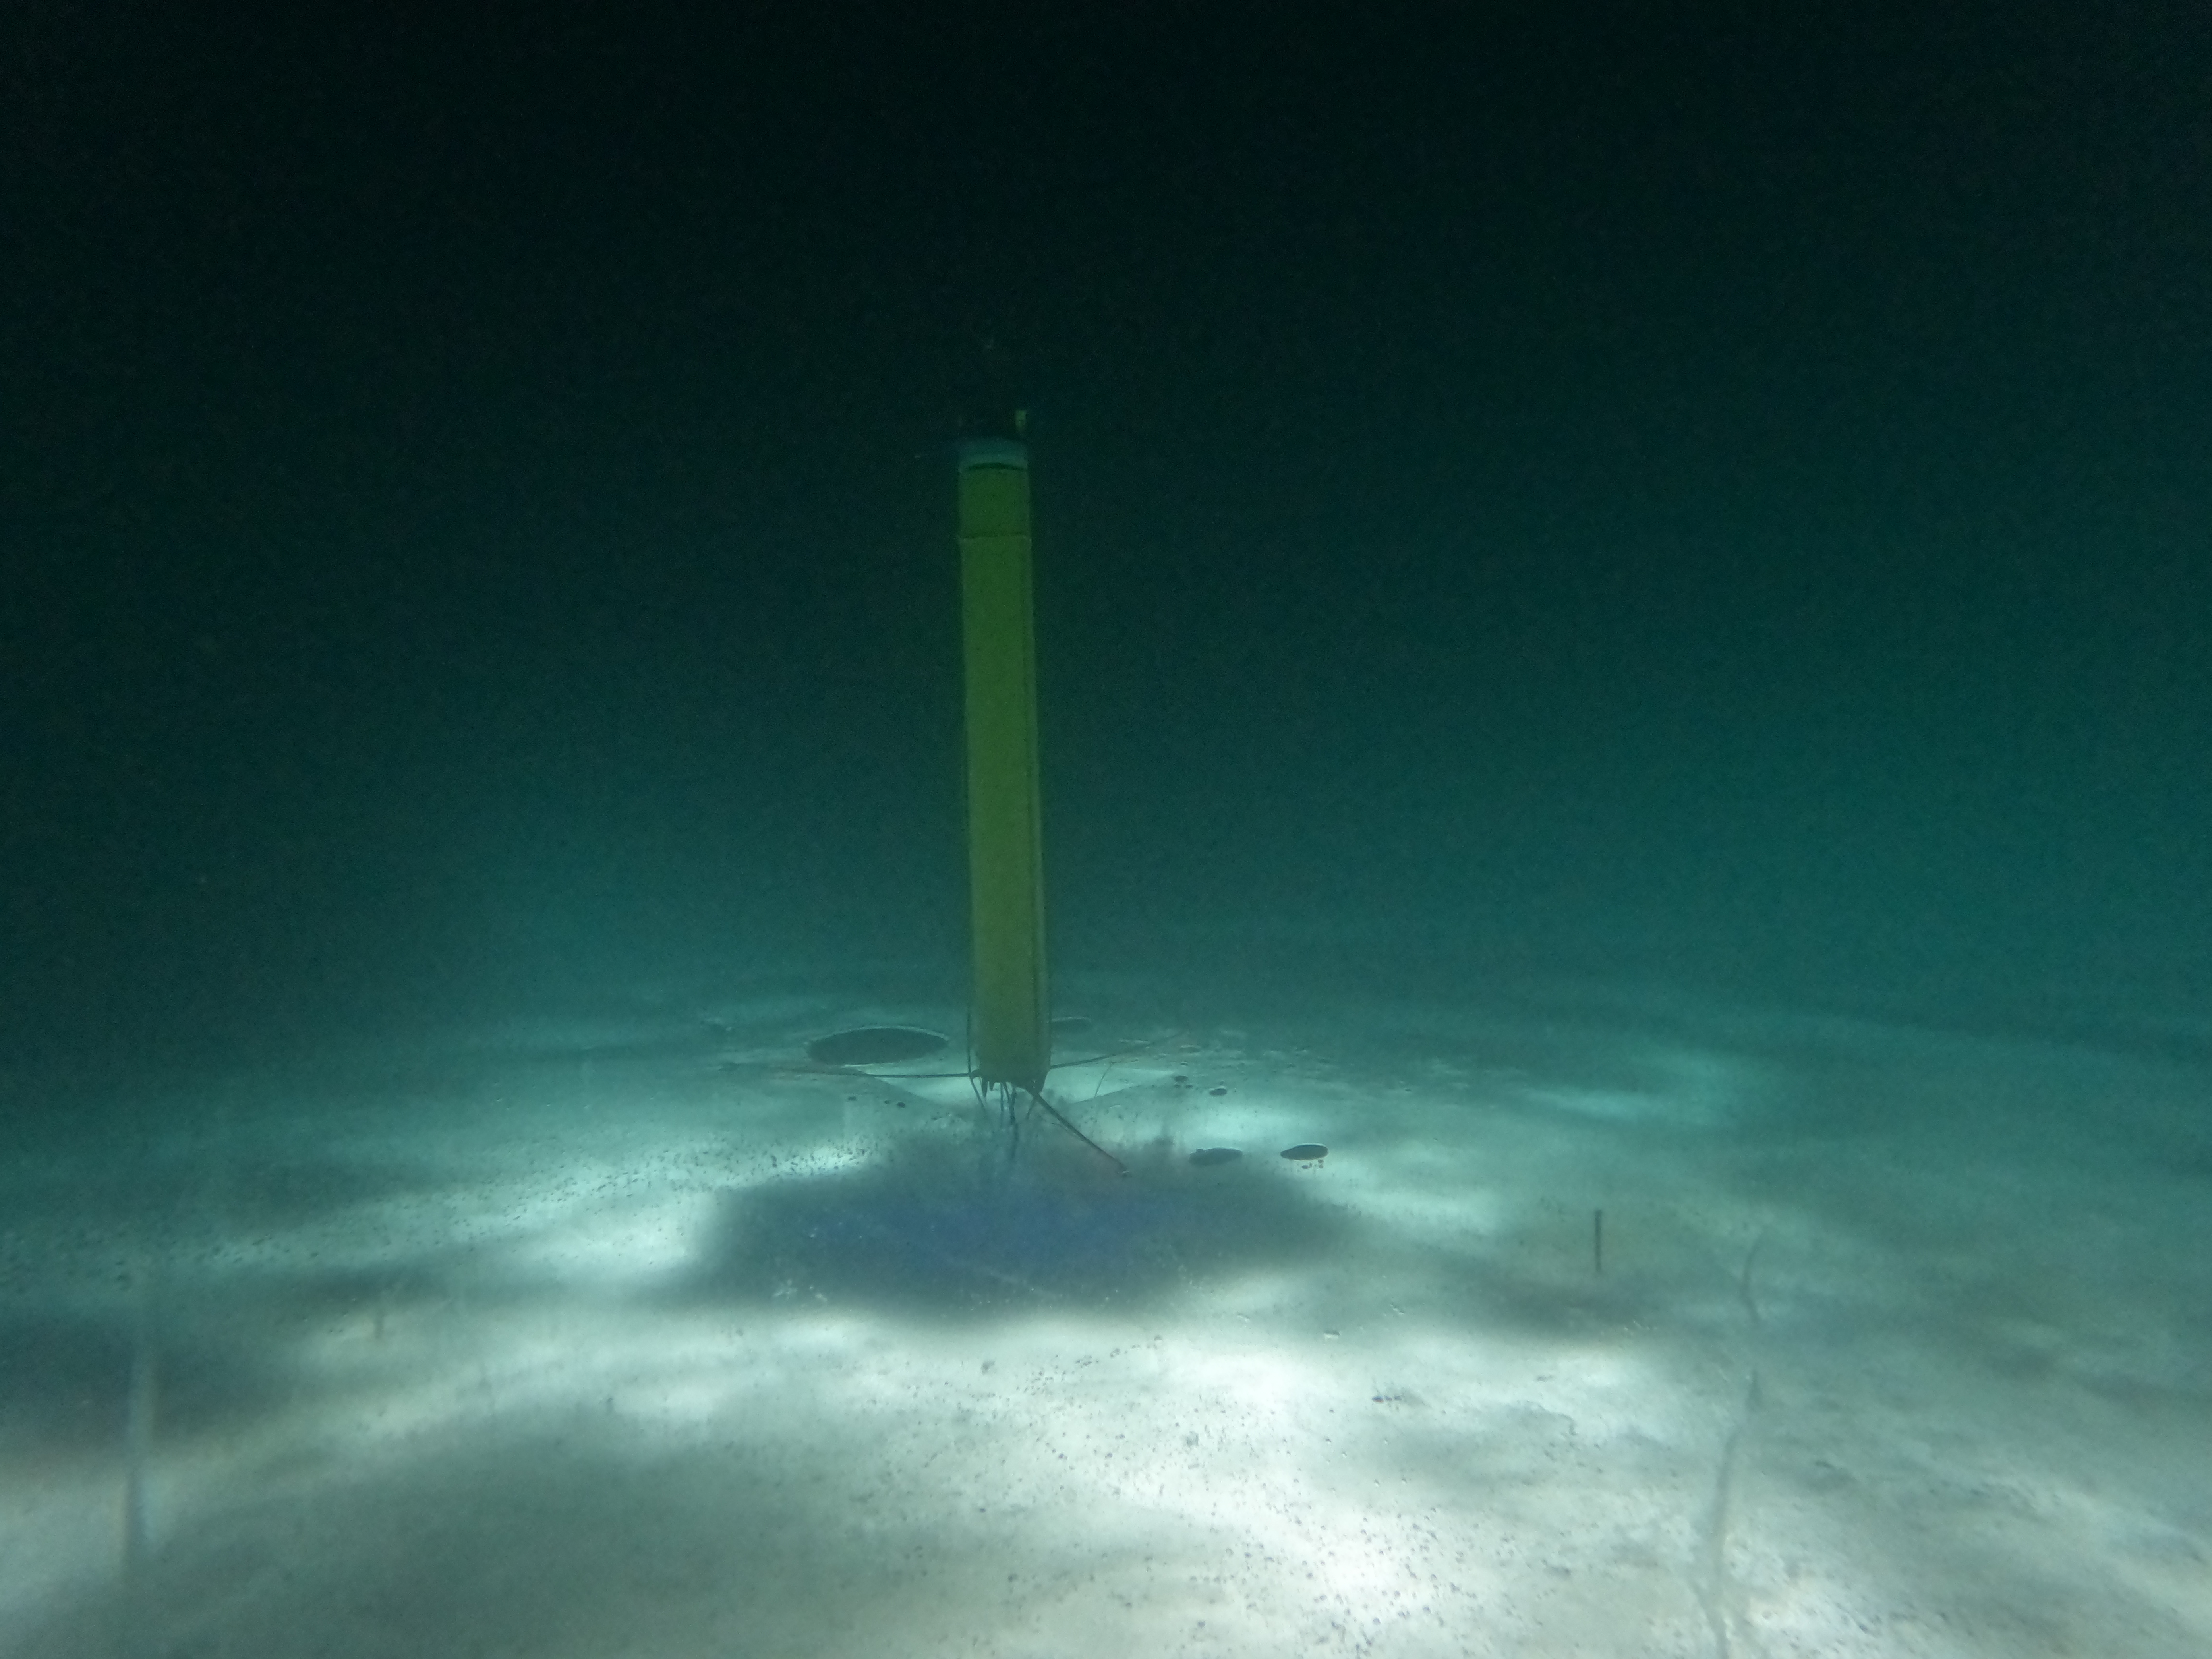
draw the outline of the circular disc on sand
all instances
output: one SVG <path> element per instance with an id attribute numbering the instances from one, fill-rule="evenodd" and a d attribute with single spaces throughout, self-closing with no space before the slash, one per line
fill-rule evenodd
<path id="1" fill-rule="evenodd" d="M 885 1025 L 855 1028 L 818 1037 L 807 1044 L 808 1057 L 817 1064 L 834 1066 L 872 1065 L 915 1060 L 938 1053 L 945 1047 L 948 1040 L 942 1035 L 920 1028 Z"/>

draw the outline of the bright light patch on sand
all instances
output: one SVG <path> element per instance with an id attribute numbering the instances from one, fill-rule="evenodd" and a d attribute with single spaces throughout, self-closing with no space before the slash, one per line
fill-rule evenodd
<path id="1" fill-rule="evenodd" d="M 680 1271 L 695 1260 L 714 1212 L 715 1194 L 703 1190 L 645 1194 L 597 1203 L 581 1203 L 517 1243 L 509 1258 L 519 1268 L 544 1273 L 563 1283 L 604 1287 L 647 1285 Z"/>
<path id="2" fill-rule="evenodd" d="M 384 1659 L 402 1619 L 471 1623 L 544 1659 L 762 1653 L 1354 1655 L 1371 1659 L 1832 1651 L 1876 1659 L 2014 1659 L 2014 1607 L 2107 1659 L 2152 1659 L 2212 1648 L 2208 1535 L 2183 1461 L 2197 1442 L 2185 1388 L 2204 1358 L 2176 1291 L 2197 1267 L 2130 1243 L 2127 1210 L 2082 1184 L 2096 1165 L 2053 1113 L 1992 1114 L 2013 1073 L 1983 1076 L 1964 1125 L 1942 1123 L 1923 1035 L 1890 1080 L 1913 1109 L 1883 1118 L 1879 1077 L 1846 1126 L 1776 1124 L 1777 1061 L 1690 1042 L 1624 1040 L 1545 1074 L 1534 1060 L 1493 1099 L 1444 1067 L 1434 1089 L 1364 1090 L 1283 1055 L 1208 1051 L 1116 1098 L 1113 1068 L 1078 1119 L 1118 1149 L 1243 1146 L 1243 1163 L 1194 1171 L 1161 1161 L 1120 1182 L 1085 1166 L 1063 1231 L 1029 1188 L 1003 1216 L 961 1210 L 961 1149 L 991 1156 L 985 1113 L 915 1109 L 919 1091 L 830 1079 L 629 1068 L 586 1109 L 501 1106 L 471 1123 L 404 1105 L 319 1140 L 290 1101 L 275 1146 L 227 1127 L 222 1179 L 171 1198 L 159 1233 L 14 1203 L 5 1241 L 22 1329 L 88 1333 L 52 1400 L 21 1387 L 0 1447 L 0 1611 L 14 1630 L 106 1631 L 135 1328 L 161 1397 L 143 1488 L 154 1549 L 146 1595 L 179 1650 L 264 1652 L 310 1627 L 336 1659 Z M 1194 1213 L 1209 1223 L 1152 1251 L 1132 1274 L 1008 1271 L 1001 1244 L 1121 1263 L 1111 1228 Z M 135 1328 L 113 1264 L 156 1261 L 153 1316 Z M 1282 1163 L 1278 1143 L 1328 1144 L 1325 1163 Z M 835 1237 L 834 1257 L 798 1249 L 808 1227 Z M 1992 1065 L 1987 1044 L 1953 1056 L 1956 1073 Z M 164 1145 L 163 1170 L 211 1168 Z"/>

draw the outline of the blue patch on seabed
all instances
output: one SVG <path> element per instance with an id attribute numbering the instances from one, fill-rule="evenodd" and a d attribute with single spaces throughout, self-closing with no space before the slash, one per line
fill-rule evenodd
<path id="1" fill-rule="evenodd" d="M 960 1308 L 1018 1305 L 1035 1301 L 1113 1301 L 1172 1292 L 1196 1278 L 1310 1256 L 1341 1242 L 1343 1212 L 1320 1200 L 1310 1182 L 1227 1167 L 1194 1169 L 1170 1146 L 1146 1147 L 1124 1177 L 1086 1149 L 1044 1143 L 1009 1165 L 1002 1153 L 984 1162 L 953 1151 L 908 1148 L 875 1164 L 769 1181 L 726 1193 L 719 1226 L 699 1264 L 698 1286 L 712 1294 Z"/>
<path id="2" fill-rule="evenodd" d="M 1152 1279 L 1176 1270 L 1179 1243 L 1195 1244 L 1214 1230 L 1205 1211 L 1177 1194 L 1125 1191 L 1072 1193 L 1014 1177 L 951 1193 L 874 1192 L 836 1198 L 801 1221 L 803 1236 L 791 1253 L 814 1276 L 854 1289 L 865 1285 L 923 1292 L 966 1290 L 987 1300 L 1029 1292 L 1050 1294 Z"/>

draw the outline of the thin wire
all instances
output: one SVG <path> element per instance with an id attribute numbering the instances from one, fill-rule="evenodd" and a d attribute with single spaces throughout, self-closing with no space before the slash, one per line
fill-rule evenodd
<path id="1" fill-rule="evenodd" d="M 1043 1097 L 1042 1087 L 1019 1091 L 1013 1084 L 999 1085 L 1009 1137 L 1008 1162 L 1010 1169 L 1018 1153 L 1022 1121 L 1018 1095 L 1026 1093 L 1033 1108 L 1041 1108 L 1073 1136 L 1111 1164 L 1121 1176 L 1128 1176 L 1130 1170 L 1123 1162 L 1080 1130 Z M 973 1006 L 966 1012 L 963 1030 L 963 1049 L 967 1063 L 966 1075 L 980 1109 L 988 1110 L 988 1093 L 974 1064 L 973 1036 Z M 900 1074 L 862 1073 L 890 1079 Z M 958 1074 L 935 1074 L 947 1079 Z M 1076 1061 L 1069 1064 L 1088 1064 L 1093 1061 Z"/>

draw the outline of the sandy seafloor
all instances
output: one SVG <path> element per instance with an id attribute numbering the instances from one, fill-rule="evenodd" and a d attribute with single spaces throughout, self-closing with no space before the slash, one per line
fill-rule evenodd
<path id="1" fill-rule="evenodd" d="M 918 1022 L 959 1036 L 959 1011 L 863 985 L 753 988 L 592 1018 L 560 1016 L 205 1079 L 61 1117 L 19 1111 L 0 1200 L 0 1651 L 10 1656 L 1909 1656 L 2175 1659 L 2212 1652 L 2212 1069 L 2201 1034 L 2120 1042 L 1762 1011 L 1592 985 L 1528 986 L 1430 1006 L 1346 998 L 1182 1019 L 1132 985 L 1073 982 L 1053 1099 L 1132 1169 L 1128 1176 L 1037 1121 L 1012 1164 L 963 1080 L 810 1071 L 805 1042 L 850 1024 Z"/>

